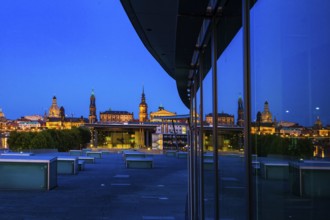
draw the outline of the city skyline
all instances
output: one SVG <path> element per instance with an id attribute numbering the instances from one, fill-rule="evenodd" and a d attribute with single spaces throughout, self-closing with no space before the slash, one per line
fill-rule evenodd
<path id="1" fill-rule="evenodd" d="M 65 106 L 58 105 L 56 96 L 52 96 L 52 103 L 48 109 L 42 114 L 37 114 L 23 115 L 17 118 L 8 120 L 18 120 L 21 118 L 25 118 L 32 121 L 37 119 L 30 119 L 33 117 L 43 117 L 44 119 L 53 117 L 51 111 L 54 106 L 54 98 L 55 100 L 55 105 L 58 109 L 58 112 L 63 107 L 65 114 L 65 118 L 79 118 L 87 120 L 91 116 L 90 113 L 87 115 L 76 115 L 68 113 L 67 114 Z M 263 109 L 259 109 L 255 118 L 257 118 L 251 122 L 256 122 L 258 117 L 257 115 L 261 112 L 262 117 L 266 117 L 262 122 L 276 123 L 274 125 L 277 123 L 282 125 L 287 123 L 295 126 L 295 125 L 304 126 L 295 121 L 286 121 L 280 118 L 280 119 L 276 118 L 276 115 L 273 115 L 269 105 L 268 101 L 265 101 Z M 111 109 L 107 109 L 96 111 L 96 115 L 97 121 L 102 123 L 101 115 L 107 112 L 114 112 L 132 114 L 133 118 L 132 118 L 131 122 L 140 120 L 140 116 L 139 111 L 136 115 L 134 112 L 123 109 L 113 109 L 109 108 Z M 233 125 L 238 125 L 238 113 L 234 114 L 230 112 L 219 111 L 218 114 L 221 115 L 223 114 L 233 118 Z M 161 109 L 165 109 L 161 103 L 156 110 L 151 110 L 146 112 L 147 118 L 151 117 L 152 113 L 159 111 Z M 244 110 L 242 98 L 238 98 L 237 108 L 238 112 L 241 107 L 242 113 L 243 114 Z M 208 121 L 206 118 L 212 116 L 213 112 L 208 112 L 203 115 L 203 120 Z M 316 123 L 323 122 L 318 115 L 315 122 L 307 127 L 311 127 L 316 125 Z M 92 90 L 90 98 L 93 97 L 94 101 L 93 100 L 94 105 L 97 101 L 94 90 Z M 143 89 L 141 100 L 139 106 L 140 108 L 143 98 L 145 101 L 145 94 Z M 324 127 L 328 127 L 330 125 L 323 124 Z M 1 108 L 0 109 L 0 113 L 4 114 Z M 172 113 L 177 114 L 177 111 Z M 144 103 L 148 105 L 147 101 Z M 89 106 L 89 112 L 91 107 Z M 244 117 L 242 114 L 240 117 Z M 97 105 L 95 106 L 97 110 Z"/>
<path id="2" fill-rule="evenodd" d="M 48 2 L 32 1 L 24 3 L 5 2 L 0 10 L 0 18 L 4 33 L 0 38 L 0 63 L 1 81 L 5 83 L 0 88 L 0 106 L 8 119 L 14 119 L 26 115 L 38 114 L 43 115 L 48 109 L 51 104 L 51 98 L 56 95 L 60 106 L 64 106 L 67 114 L 77 116 L 88 116 L 89 108 L 89 98 L 93 88 L 97 99 L 97 111 L 104 111 L 109 109 L 130 111 L 137 115 L 143 86 L 146 93 L 146 99 L 151 111 L 157 110 L 158 106 L 162 104 L 167 108 L 185 115 L 189 111 L 182 103 L 178 95 L 175 82 L 161 67 L 146 50 L 131 25 L 119 1 L 92 1 Z"/>
<path id="3" fill-rule="evenodd" d="M 36 0 L 27 1 L 5 1 L 0 9 L 0 22 L 3 31 L 0 37 L 0 72 L 2 84 L 0 88 L 0 106 L 8 119 L 14 119 L 25 115 L 44 114 L 51 104 L 51 97 L 56 96 L 60 106 L 64 106 L 68 115 L 81 116 L 88 116 L 89 97 L 93 88 L 97 99 L 97 112 L 104 111 L 110 108 L 114 110 L 125 110 L 131 112 L 137 117 L 142 89 L 144 87 L 149 111 L 156 111 L 160 105 L 179 114 L 187 114 L 188 110 L 181 101 L 177 92 L 176 83 L 161 67 L 145 48 L 132 26 L 119 1 L 65 1 L 47 2 Z M 330 67 L 326 57 L 327 52 L 330 48 L 326 43 L 330 35 L 330 27 L 325 25 L 329 15 L 325 6 L 320 12 L 317 3 L 302 13 L 285 2 L 259 1 L 251 12 L 252 84 L 252 119 L 255 120 L 257 112 L 263 108 L 263 102 L 268 101 L 273 115 L 277 120 L 292 121 L 305 126 L 311 126 L 319 115 L 324 125 L 330 124 L 330 105 L 325 95 L 329 90 L 328 84 L 330 77 L 328 73 Z M 219 66 L 218 81 L 218 111 L 237 115 L 237 99 L 243 95 L 242 34 L 240 30 L 218 61 Z M 263 11 L 270 11 L 276 7 L 283 17 L 296 17 L 283 25 L 283 20 L 275 16 L 265 16 Z M 212 94 L 211 73 L 204 79 L 204 92 L 206 98 Z M 205 99 L 204 110 L 206 114 L 212 112 L 211 100 Z M 306 17 L 312 17 L 308 24 L 303 23 Z M 261 6 L 265 9 L 260 11 Z"/>

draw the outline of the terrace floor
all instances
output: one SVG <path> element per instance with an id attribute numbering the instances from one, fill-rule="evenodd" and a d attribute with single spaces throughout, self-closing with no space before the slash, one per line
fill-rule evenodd
<path id="1" fill-rule="evenodd" d="M 40 219 L 126 219 L 184 219 L 187 190 L 187 160 L 163 155 L 153 155 L 154 159 L 154 168 L 150 169 L 126 169 L 122 154 L 116 153 L 112 153 L 108 155 L 103 155 L 103 159 L 96 159 L 95 164 L 85 164 L 85 170 L 81 171 L 76 175 L 58 175 L 58 187 L 49 191 L 33 191 L 1 190 L 0 195 L 0 219 L 25 219 L 29 220 Z M 59 153 L 56 155 L 68 155 L 68 153 Z"/>
<path id="2" fill-rule="evenodd" d="M 50 191 L 0 190 L 0 219 L 44 220 L 73 219 L 96 220 L 100 219 L 145 220 L 178 220 L 185 219 L 185 214 L 188 185 L 187 159 L 181 159 L 160 154 L 154 154 L 154 167 L 150 169 L 136 169 L 126 168 L 122 154 L 115 152 L 104 155 L 102 159 L 96 159 L 95 164 L 85 164 L 85 170 L 81 171 L 76 175 L 58 175 L 58 186 Z M 254 176 L 253 181 L 257 191 L 255 201 L 257 207 L 258 218 L 264 220 L 293 219 L 310 219 L 326 220 L 330 219 L 328 208 L 330 204 L 330 198 L 305 198 L 292 194 L 288 180 L 279 180 L 265 179 L 260 176 Z M 246 192 L 244 159 L 238 155 L 222 154 L 219 158 L 219 180 L 220 190 L 219 194 L 220 214 L 220 220 L 246 220 L 246 202 L 245 198 Z M 214 208 L 214 173 L 209 170 L 204 170 L 204 189 L 205 219 L 212 219 Z M 69 155 L 68 153 L 52 153 L 57 156 Z"/>

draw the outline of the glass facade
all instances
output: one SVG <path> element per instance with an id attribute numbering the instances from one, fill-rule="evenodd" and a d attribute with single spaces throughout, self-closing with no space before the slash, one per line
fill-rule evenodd
<path id="1" fill-rule="evenodd" d="M 325 0 L 311 1 L 281 1 L 259 0 L 251 12 L 251 84 L 252 96 L 251 100 L 252 114 L 252 122 L 250 126 L 256 131 L 252 135 L 252 153 L 256 155 L 254 161 L 256 173 L 253 178 L 255 215 L 255 219 L 329 219 L 327 208 L 330 204 L 329 189 L 330 163 L 328 155 L 325 153 L 329 147 L 329 108 L 327 94 L 329 90 L 330 77 L 329 73 L 330 67 L 329 62 L 326 61 L 330 54 L 330 2 Z"/>
<path id="2" fill-rule="evenodd" d="M 191 117 L 189 169 L 189 219 L 198 219 L 330 219 L 327 208 L 330 204 L 330 133 L 330 108 L 328 97 L 330 79 L 328 58 L 330 54 L 330 2 L 326 0 L 309 1 L 301 0 L 280 1 L 258 0 L 248 14 L 242 15 L 243 27 L 215 63 L 212 58 L 216 52 L 213 48 L 222 39 L 212 32 L 208 44 L 211 48 L 211 56 L 200 53 L 199 70 L 194 73 L 191 100 Z M 210 114 L 227 113 L 234 116 L 236 122 L 231 126 L 222 126 L 215 123 L 207 125 L 198 122 L 205 120 L 204 116 Z M 199 75 L 203 70 L 204 57 L 209 57 L 213 66 L 201 83 Z M 243 120 L 240 111 L 240 98 L 244 103 L 244 126 L 239 123 Z"/>

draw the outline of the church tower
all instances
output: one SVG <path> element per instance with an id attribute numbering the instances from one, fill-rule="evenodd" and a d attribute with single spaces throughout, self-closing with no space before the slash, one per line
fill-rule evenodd
<path id="1" fill-rule="evenodd" d="M 237 117 L 238 115 L 237 120 L 237 125 L 243 127 L 244 125 L 244 112 L 243 101 L 241 97 L 239 97 L 238 102 L 238 108 Z"/>
<path id="2" fill-rule="evenodd" d="M 315 122 L 313 127 L 316 129 L 322 129 L 323 125 L 322 127 L 322 123 L 319 116 L 317 116 L 317 118 Z"/>
<path id="3" fill-rule="evenodd" d="M 95 98 L 94 91 L 93 89 L 90 97 L 90 104 L 89 108 L 90 112 L 89 117 L 89 123 L 93 123 L 97 122 L 96 109 L 96 103 Z"/>
<path id="4" fill-rule="evenodd" d="M 267 100 L 264 104 L 264 110 L 261 115 L 261 122 L 264 123 L 272 123 L 272 115 L 270 111 L 269 110 L 269 106 Z"/>
<path id="5" fill-rule="evenodd" d="M 60 111 L 61 122 L 62 121 L 66 120 L 65 119 L 65 110 L 63 106 L 61 106 Z"/>
<path id="6" fill-rule="evenodd" d="M 139 106 L 139 122 L 146 122 L 148 119 L 148 106 L 146 102 L 144 90 L 144 88 L 143 88 L 141 100 L 141 102 Z"/>

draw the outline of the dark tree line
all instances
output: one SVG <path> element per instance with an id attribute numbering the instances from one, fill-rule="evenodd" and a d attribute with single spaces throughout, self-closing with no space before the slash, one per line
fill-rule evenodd
<path id="1" fill-rule="evenodd" d="M 15 131 L 11 132 L 8 141 L 9 148 L 14 151 L 21 151 L 33 149 L 57 149 L 61 152 L 67 151 L 73 149 L 79 149 L 85 147 L 88 142 L 89 144 L 90 138 L 90 133 L 88 129 L 82 128 L 74 128 L 70 130 L 46 130 L 39 132 L 17 132 Z"/>
<path id="2" fill-rule="evenodd" d="M 252 145 L 253 153 L 259 156 L 266 156 L 269 154 L 287 155 L 287 156 L 308 158 L 313 156 L 313 152 L 314 148 L 311 140 L 306 138 L 284 138 L 279 136 L 273 135 L 255 135 L 252 139 Z"/>

